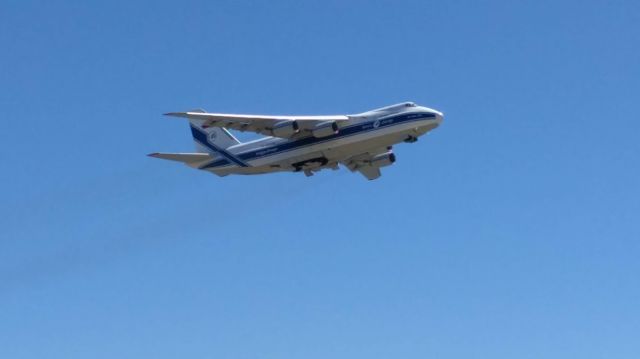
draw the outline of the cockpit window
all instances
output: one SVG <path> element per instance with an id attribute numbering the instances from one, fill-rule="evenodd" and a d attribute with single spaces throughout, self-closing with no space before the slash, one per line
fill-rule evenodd
<path id="1" fill-rule="evenodd" d="M 404 102 L 406 103 L 401 103 L 381 108 L 374 110 L 371 111 L 374 112 L 390 112 L 402 110 L 404 108 L 413 107 L 417 107 L 416 103 L 410 102 Z"/>

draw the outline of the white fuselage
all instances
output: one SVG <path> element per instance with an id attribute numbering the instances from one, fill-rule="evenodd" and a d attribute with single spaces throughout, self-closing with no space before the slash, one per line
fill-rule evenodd
<path id="1" fill-rule="evenodd" d="M 406 107 L 400 105 L 349 116 L 349 121 L 341 125 L 337 134 L 321 138 L 310 136 L 288 139 L 266 137 L 251 142 L 243 143 L 227 148 L 225 153 L 199 168 L 224 176 L 228 174 L 255 174 L 280 171 L 299 171 L 306 168 L 318 169 L 328 167 L 333 167 L 355 155 L 386 148 L 401 142 L 414 140 L 440 124 L 443 118 L 441 113 L 432 109 L 418 106 Z"/>

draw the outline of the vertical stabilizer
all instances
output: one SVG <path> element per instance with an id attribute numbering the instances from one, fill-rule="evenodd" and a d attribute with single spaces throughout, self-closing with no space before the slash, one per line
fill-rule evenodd
<path id="1" fill-rule="evenodd" d="M 206 126 L 206 120 L 193 119 L 189 119 L 191 130 L 196 146 L 197 152 L 208 153 L 218 153 L 217 149 L 225 149 L 240 143 L 229 131 L 224 128 L 215 126 Z M 191 112 L 199 112 L 204 113 L 204 110 L 199 109 L 190 111 Z"/>

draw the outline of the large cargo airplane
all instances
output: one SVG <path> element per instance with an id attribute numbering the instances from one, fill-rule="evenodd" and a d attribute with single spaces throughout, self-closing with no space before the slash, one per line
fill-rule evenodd
<path id="1" fill-rule="evenodd" d="M 325 168 L 338 169 L 340 164 L 355 172 L 359 172 L 371 181 L 381 176 L 380 168 L 393 164 L 396 159 L 391 146 L 402 142 L 413 143 L 422 135 L 439 126 L 443 119 L 443 113 L 408 102 L 353 115 L 304 116 L 239 115 L 233 114 L 208 113 L 202 110 L 194 110 L 186 112 L 172 112 L 165 115 L 185 118 L 189 120 L 192 134 L 196 145 L 197 153 L 153 153 L 148 156 L 185 163 L 192 168 L 208 171 L 220 176 L 232 174 L 259 174 L 284 171 L 301 172 L 308 176 Z M 241 143 L 227 129 L 253 132 L 268 136 L 253 141 Z"/>

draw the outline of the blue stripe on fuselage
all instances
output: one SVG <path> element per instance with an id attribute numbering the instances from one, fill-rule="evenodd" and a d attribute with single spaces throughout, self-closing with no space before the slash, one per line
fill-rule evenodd
<path id="1" fill-rule="evenodd" d="M 192 134 L 195 140 L 219 154 L 227 159 L 227 160 L 232 162 L 241 167 L 248 167 L 248 165 L 233 155 L 221 148 L 208 141 L 208 137 L 206 133 L 191 125 Z M 200 168 L 208 167 L 210 165 L 206 165 L 206 166 Z M 212 162 L 214 163 L 218 161 Z"/>
<path id="2" fill-rule="evenodd" d="M 312 137 L 312 136 L 263 148 L 254 149 L 235 155 L 239 158 L 245 161 L 273 155 L 324 142 L 355 135 L 370 131 L 379 129 L 402 123 L 427 119 L 436 117 L 436 115 L 431 113 L 410 113 L 402 115 L 378 119 L 342 128 L 337 134 L 321 138 Z M 226 159 L 219 159 L 199 168 L 202 169 L 224 166 L 232 163 Z M 380 126 L 374 127 L 374 122 L 378 122 Z"/>

